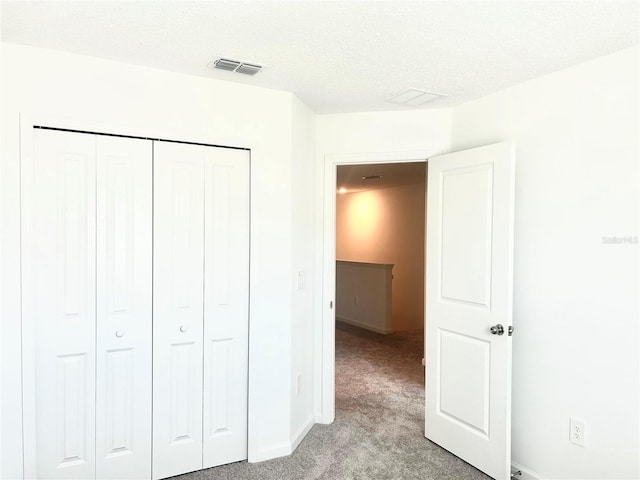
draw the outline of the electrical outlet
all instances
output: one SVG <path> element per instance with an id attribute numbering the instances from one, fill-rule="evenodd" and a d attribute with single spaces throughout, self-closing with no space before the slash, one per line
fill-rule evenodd
<path id="1" fill-rule="evenodd" d="M 296 395 L 297 397 L 300 393 L 301 387 L 301 374 L 297 374 L 296 379 Z"/>
<path id="2" fill-rule="evenodd" d="M 571 417 L 570 420 L 570 442 L 581 446 L 585 446 L 585 422 L 582 420 L 577 418 Z"/>

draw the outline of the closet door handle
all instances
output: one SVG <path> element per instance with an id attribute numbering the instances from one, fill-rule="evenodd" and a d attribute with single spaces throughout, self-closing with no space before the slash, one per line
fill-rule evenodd
<path id="1" fill-rule="evenodd" d="M 179 329 L 181 333 L 182 332 L 183 333 L 188 331 L 188 326 L 184 325 L 181 325 Z"/>
<path id="2" fill-rule="evenodd" d="M 123 331 L 125 330 L 118 330 L 115 332 L 115 336 L 118 338 L 122 338 L 123 337 L 125 332 Z"/>

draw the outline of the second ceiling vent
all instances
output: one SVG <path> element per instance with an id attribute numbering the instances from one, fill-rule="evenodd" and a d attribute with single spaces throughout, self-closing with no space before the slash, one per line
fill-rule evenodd
<path id="1" fill-rule="evenodd" d="M 386 100 L 386 101 L 404 106 L 407 106 L 417 108 L 421 107 L 427 103 L 442 97 L 446 96 L 445 94 L 437 93 L 414 88 L 410 88 Z"/>
<path id="2" fill-rule="evenodd" d="M 254 75 L 262 70 L 263 66 L 253 63 L 244 62 L 225 58 L 218 58 L 210 63 L 210 67 L 217 69 L 229 71 L 235 71 L 235 72 L 247 75 Z"/>

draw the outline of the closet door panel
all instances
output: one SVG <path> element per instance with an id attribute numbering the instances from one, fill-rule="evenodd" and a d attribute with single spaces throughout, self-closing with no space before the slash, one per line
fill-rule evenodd
<path id="1" fill-rule="evenodd" d="M 152 324 L 152 142 L 147 140 L 105 136 L 97 136 L 97 145 L 97 378 L 96 403 L 96 477 L 114 479 L 151 478 L 151 436 L 152 352 L 151 348 Z"/>
<path id="2" fill-rule="evenodd" d="M 92 135 L 36 129 L 34 133 L 32 218 L 31 233 L 30 264 L 33 268 L 32 283 L 25 294 L 31 304 L 26 308 L 33 316 L 35 339 L 35 413 L 36 474 L 38 478 L 93 478 L 95 473 L 95 139 Z"/>
<path id="3" fill-rule="evenodd" d="M 153 479 L 163 478 L 202 468 L 202 406 L 203 312 L 204 192 L 204 146 L 154 141 L 154 272 L 153 369 Z"/>
<path id="4" fill-rule="evenodd" d="M 247 393 L 248 371 L 248 312 L 249 290 L 249 151 L 208 147 L 206 151 L 205 170 L 205 238 L 204 305 L 204 439 L 203 462 L 205 468 L 247 459 Z"/>

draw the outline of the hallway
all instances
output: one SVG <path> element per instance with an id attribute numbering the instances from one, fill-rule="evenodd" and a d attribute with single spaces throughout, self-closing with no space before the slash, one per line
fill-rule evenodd
<path id="1" fill-rule="evenodd" d="M 192 473 L 175 478 L 183 480 L 284 480 L 289 479 L 338 480 L 405 480 L 485 480 L 490 478 L 424 438 L 424 393 L 423 370 L 421 365 L 423 337 L 421 332 L 401 333 L 385 336 L 341 323 L 336 323 L 336 419 L 332 425 L 315 425 L 296 451 L 290 456 L 255 464 L 243 462 Z"/>

